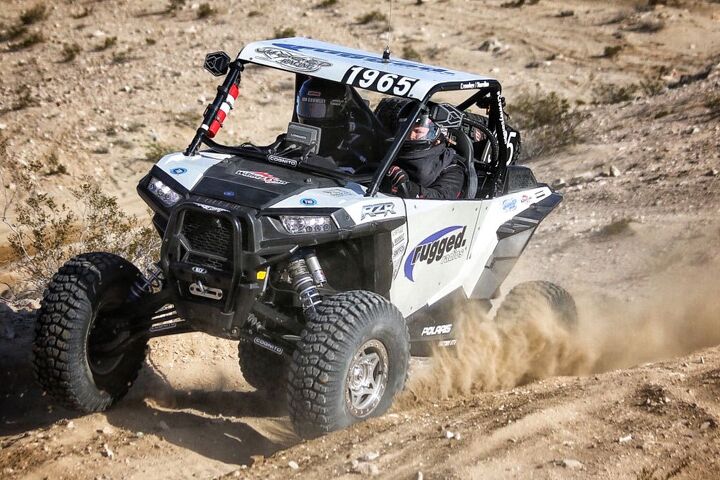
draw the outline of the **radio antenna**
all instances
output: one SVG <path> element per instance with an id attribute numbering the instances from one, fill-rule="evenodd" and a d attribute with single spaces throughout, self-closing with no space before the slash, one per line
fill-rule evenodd
<path id="1" fill-rule="evenodd" d="M 394 0 L 390 0 L 390 6 L 388 19 L 387 24 L 387 43 L 382 56 L 383 62 L 389 62 L 391 51 L 390 46 L 392 39 L 392 16 L 393 12 Z"/>

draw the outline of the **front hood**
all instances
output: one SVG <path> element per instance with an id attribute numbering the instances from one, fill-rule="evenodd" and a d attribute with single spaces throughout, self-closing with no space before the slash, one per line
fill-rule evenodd
<path id="1" fill-rule="evenodd" d="M 181 154 L 172 154 L 162 159 L 157 166 L 170 175 L 193 194 L 230 202 L 257 209 L 263 208 L 309 189 L 343 186 L 345 182 L 330 179 L 309 173 L 291 169 L 261 161 L 234 156 L 206 155 L 202 154 L 194 157 L 185 157 Z"/>

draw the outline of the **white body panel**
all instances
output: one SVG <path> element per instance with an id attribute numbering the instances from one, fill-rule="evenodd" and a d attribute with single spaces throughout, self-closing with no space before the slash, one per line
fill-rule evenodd
<path id="1" fill-rule="evenodd" d="M 439 84 L 450 82 L 458 82 L 457 89 L 474 89 L 486 87 L 493 79 L 475 74 L 442 68 L 393 57 L 388 61 L 384 61 L 381 54 L 368 52 L 305 38 L 287 38 L 254 42 L 246 45 L 238 55 L 239 59 L 271 67 L 339 82 L 354 83 L 348 80 L 348 74 L 355 66 L 388 74 L 386 91 L 377 78 L 356 86 L 395 95 L 423 100 L 428 92 Z M 407 82 L 393 83 L 399 78 L 408 78 Z"/>
<path id="2" fill-rule="evenodd" d="M 223 160 L 230 157 L 230 155 L 221 154 L 206 152 L 201 152 L 193 156 L 189 157 L 180 152 L 165 155 L 158 161 L 156 165 L 188 190 L 192 190 L 208 169 Z"/>

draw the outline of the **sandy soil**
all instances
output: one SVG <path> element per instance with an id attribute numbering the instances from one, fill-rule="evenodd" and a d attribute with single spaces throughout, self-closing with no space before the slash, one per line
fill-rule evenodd
<path id="1" fill-rule="evenodd" d="M 540 324 L 510 333 L 471 313 L 462 357 L 415 363 L 407 390 L 389 415 L 313 441 L 300 441 L 292 432 L 282 405 L 266 401 L 244 382 L 237 366 L 235 344 L 200 334 L 153 340 L 147 364 L 127 398 L 108 413 L 83 416 L 52 406 L 34 382 L 29 360 L 34 301 L 0 304 L 0 475 L 4 478 L 212 478 L 225 475 L 247 478 L 350 478 L 377 472 L 381 478 L 605 478 L 654 479 L 720 477 L 720 288 L 716 283 L 720 269 L 720 139 L 720 115 L 706 104 L 720 89 L 720 4 L 707 1 L 666 1 L 650 10 L 644 2 L 545 1 L 519 8 L 501 8 L 501 2 L 425 1 L 419 8 L 414 1 L 396 1 L 392 13 L 394 51 L 410 45 L 429 63 L 489 73 L 503 81 L 511 108 L 513 95 L 538 88 L 558 91 L 573 101 L 591 102 L 609 82 L 623 85 L 660 74 L 666 86 L 710 66 L 707 78 L 624 103 L 580 107 L 589 117 L 581 124 L 578 144 L 531 162 L 539 180 L 564 183 L 565 202 L 542 225 L 506 285 L 529 279 L 546 279 L 565 285 L 578 299 L 581 325 L 574 336 L 562 336 Z M 356 17 L 387 4 L 341 1 L 329 8 L 314 8 L 318 2 L 224 2 L 216 15 L 201 21 L 189 4 L 174 15 L 161 13 L 166 3 L 134 1 L 58 3 L 38 26 L 48 40 L 31 48 L 11 52 L 9 42 L 0 43 L 0 133 L 9 137 L 16 165 L 3 158 L 3 182 L 12 189 L 12 167 L 56 151 L 68 174 L 36 176 L 40 186 L 62 198 L 81 174 L 93 175 L 132 212 L 145 212 L 133 188 L 152 162 L 142 160 L 153 142 L 182 148 L 215 87 L 215 80 L 198 69 L 205 52 L 222 48 L 233 52 L 249 41 L 272 36 L 276 28 L 293 27 L 297 33 L 380 52 L 382 25 L 358 25 Z M 254 69 L 244 76 L 242 101 L 223 134 L 238 140 L 271 138 L 289 118 L 290 78 Z M 5 27 L 14 23 L 27 2 L 6 2 L 0 17 Z M 75 41 L 84 51 L 72 62 L 61 63 L 63 45 Z M 22 85 L 28 85 L 37 104 L 16 111 Z M 479 50 L 481 43 L 494 37 L 502 47 L 496 52 Z M 606 46 L 623 46 L 614 58 L 600 58 Z M 99 52 L 97 47 L 113 35 L 117 44 Z M 530 370 L 541 380 L 518 385 Z M 659 22 L 665 26 L 656 32 L 637 31 Z M 75 18 L 86 6 L 93 9 L 87 17 Z M 618 176 L 606 175 L 615 166 Z"/>

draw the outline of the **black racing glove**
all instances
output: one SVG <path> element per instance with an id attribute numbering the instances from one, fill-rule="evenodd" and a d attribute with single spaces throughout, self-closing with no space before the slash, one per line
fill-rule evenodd
<path id="1" fill-rule="evenodd" d="M 403 169 L 395 165 L 390 167 L 382 183 L 383 189 L 384 190 L 394 194 L 402 193 L 407 191 L 407 185 L 409 181 L 409 176 Z"/>

